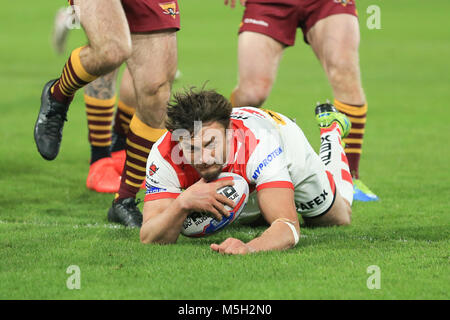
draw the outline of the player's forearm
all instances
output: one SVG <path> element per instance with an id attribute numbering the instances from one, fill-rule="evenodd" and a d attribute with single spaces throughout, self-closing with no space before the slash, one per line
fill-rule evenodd
<path id="1" fill-rule="evenodd" d="M 248 246 L 252 248 L 256 252 L 260 251 L 283 250 L 288 249 L 294 247 L 296 243 L 295 238 L 293 232 L 289 226 L 282 222 L 278 222 L 273 224 L 260 236 L 254 239 L 247 243 Z M 298 235 L 299 233 L 299 229 L 295 228 Z"/>
<path id="2" fill-rule="evenodd" d="M 151 243 L 168 244 L 175 243 L 179 235 L 183 223 L 187 216 L 188 212 L 180 205 L 179 201 L 175 200 L 162 213 L 155 216 L 146 221 L 141 227 L 140 236 L 141 242 L 147 244 Z"/>

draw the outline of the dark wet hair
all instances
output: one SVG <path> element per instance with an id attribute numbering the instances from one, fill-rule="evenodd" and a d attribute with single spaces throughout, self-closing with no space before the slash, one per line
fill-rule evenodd
<path id="1" fill-rule="evenodd" d="M 173 100 L 169 103 L 167 114 L 166 127 L 170 132 L 179 129 L 187 129 L 192 135 L 194 131 L 194 121 L 201 121 L 202 123 L 219 122 L 226 128 L 227 128 L 229 124 L 232 107 L 231 103 L 225 97 L 214 90 L 197 89 L 196 86 L 174 94 Z"/>

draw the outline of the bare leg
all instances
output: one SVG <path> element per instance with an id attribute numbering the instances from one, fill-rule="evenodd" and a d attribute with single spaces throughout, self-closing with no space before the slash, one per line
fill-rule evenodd
<path id="1" fill-rule="evenodd" d="M 61 143 L 63 128 L 69 106 L 76 92 L 81 88 L 101 76 L 113 71 L 127 59 L 131 52 L 130 32 L 120 0 L 78 0 L 74 2 L 80 9 L 80 20 L 89 41 L 88 45 L 73 50 L 58 79 L 51 80 L 44 86 L 41 97 L 41 105 L 34 130 L 34 138 L 39 152 L 46 160 L 53 160 L 58 155 Z"/>
<path id="2" fill-rule="evenodd" d="M 112 152 L 116 152 L 125 149 L 125 140 L 129 130 L 129 126 L 132 118 L 135 113 L 138 104 L 135 90 L 133 80 L 129 71 L 128 66 L 124 71 L 120 86 L 120 91 L 117 111 L 115 116 L 114 125 L 113 139 Z M 125 160 L 124 155 L 122 160 Z"/>
<path id="3" fill-rule="evenodd" d="M 234 90 L 231 98 L 233 106 L 258 106 L 262 105 L 268 96 L 275 80 L 278 68 L 284 49 L 284 45 L 268 36 L 261 34 L 247 31 L 243 32 L 239 35 L 238 50 L 239 76 L 239 81 L 237 86 Z"/>
<path id="4" fill-rule="evenodd" d="M 366 201 L 373 201 L 379 199 L 368 187 L 363 184 L 359 178 L 359 165 L 362 149 L 368 107 L 361 82 L 358 47 L 360 40 L 359 25 L 356 17 L 348 14 L 336 14 L 317 22 L 307 35 L 309 41 L 315 53 L 322 64 L 331 85 L 335 97 L 334 104 L 339 111 L 347 115 L 352 124 L 349 135 L 343 140 L 346 144 L 345 152 L 349 162 L 350 170 L 355 186 L 355 200 Z"/>
<path id="5" fill-rule="evenodd" d="M 91 150 L 90 166 L 86 184 L 88 188 L 98 192 L 105 192 L 114 193 L 119 189 L 120 183 L 120 174 L 115 169 L 110 150 L 112 138 L 112 124 L 114 111 L 114 107 L 116 100 L 115 90 L 118 68 L 112 72 L 98 78 L 94 81 L 88 84 L 84 89 L 85 93 L 84 97 L 88 123 L 89 139 Z"/>
<path id="6" fill-rule="evenodd" d="M 132 34 L 133 53 L 128 62 L 128 67 L 133 80 L 137 98 L 137 105 L 136 114 L 141 121 L 153 128 L 164 128 L 164 124 L 168 102 L 170 97 L 171 86 L 174 79 L 177 68 L 177 53 L 176 34 L 172 31 L 167 31 L 145 34 Z"/>
<path id="7" fill-rule="evenodd" d="M 145 178 L 146 161 L 152 145 L 165 132 L 164 128 L 168 101 L 170 97 L 171 86 L 177 69 L 177 54 L 176 33 L 172 30 L 161 32 L 132 35 L 133 45 L 133 53 L 127 64 L 132 77 L 137 97 L 136 112 L 131 121 L 126 143 L 126 161 L 122 176 L 122 180 L 117 199 L 134 198 Z"/>
<path id="8" fill-rule="evenodd" d="M 131 54 L 131 39 L 128 24 L 120 0 L 98 0 L 94 1 L 88 0 L 76 0 L 74 5 L 78 5 L 80 9 L 80 21 L 90 43 L 80 51 L 80 57 L 81 62 L 87 72 L 92 75 L 100 76 L 112 71 L 120 66 Z"/>
<path id="9" fill-rule="evenodd" d="M 133 78 L 132 78 L 129 70 L 127 66 L 124 71 L 121 82 L 120 87 L 120 100 L 124 102 L 126 105 L 136 109 L 137 105 L 138 105 L 135 88 L 134 87 Z"/>
<path id="10" fill-rule="evenodd" d="M 303 217 L 306 226 L 313 227 L 339 226 L 344 225 L 349 225 L 351 222 L 351 216 L 352 210 L 350 205 L 340 194 L 338 190 L 337 192 L 335 202 L 328 212 L 322 216 L 314 218 L 307 218 Z"/>
<path id="11" fill-rule="evenodd" d="M 116 93 L 116 84 L 118 69 L 117 69 L 105 75 L 98 78 L 84 87 L 84 92 L 87 96 L 98 99 L 110 99 L 114 97 Z"/>
<path id="12" fill-rule="evenodd" d="M 149 152 L 155 141 L 163 135 L 168 102 L 170 97 L 171 86 L 175 76 L 177 65 L 177 51 L 176 34 L 174 30 L 164 30 L 166 31 L 132 35 L 133 47 L 133 53 L 127 64 L 133 81 L 137 99 L 136 112 L 131 120 L 126 142 L 126 159 L 119 190 L 108 213 L 108 221 L 117 222 L 133 227 L 142 226 L 142 215 L 136 206 L 135 197 L 146 176 L 146 164 Z"/>
<path id="13" fill-rule="evenodd" d="M 356 17 L 346 14 L 339 14 L 330 16 L 317 22 L 315 26 L 308 32 L 307 37 L 316 55 L 320 61 L 326 73 L 336 99 L 351 105 L 364 105 L 366 101 L 363 89 L 362 89 L 360 73 L 358 48 L 360 39 L 358 22 Z"/>
<path id="14" fill-rule="evenodd" d="M 119 174 L 122 174 L 126 158 L 125 150 L 126 148 L 126 139 L 129 129 L 131 120 L 135 113 L 136 108 L 138 104 L 135 90 L 133 80 L 127 66 L 123 74 L 120 86 L 120 91 L 118 103 L 114 121 L 112 136 L 111 155 L 113 159 L 116 170 Z"/>

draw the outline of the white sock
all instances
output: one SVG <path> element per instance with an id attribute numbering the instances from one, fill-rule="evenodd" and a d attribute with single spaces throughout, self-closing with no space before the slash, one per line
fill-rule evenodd
<path id="1" fill-rule="evenodd" d="M 339 126 L 335 121 L 330 128 L 321 129 L 321 144 L 319 156 L 325 165 L 327 171 L 329 171 L 332 175 L 337 189 L 343 198 L 348 201 L 351 206 L 353 199 L 353 184 L 346 155 L 341 144 L 341 135 Z"/>

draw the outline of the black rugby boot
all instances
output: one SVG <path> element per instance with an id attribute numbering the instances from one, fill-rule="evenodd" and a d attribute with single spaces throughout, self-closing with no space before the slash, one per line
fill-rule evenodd
<path id="1" fill-rule="evenodd" d="M 41 98 L 41 105 L 37 120 L 35 124 L 34 135 L 35 142 L 39 152 L 44 159 L 49 160 L 55 159 L 59 151 L 62 138 L 62 134 L 64 123 L 67 119 L 66 117 L 69 104 L 63 104 L 53 99 L 50 90 L 53 85 L 57 80 L 57 79 L 48 82 L 44 87 Z"/>
<path id="2" fill-rule="evenodd" d="M 117 201 L 113 201 L 112 206 L 108 212 L 108 221 L 112 222 L 119 223 L 125 226 L 135 228 L 140 228 L 142 224 L 143 217 L 140 211 L 137 207 L 137 204 L 141 201 L 137 201 L 133 198 L 124 198 Z"/>

